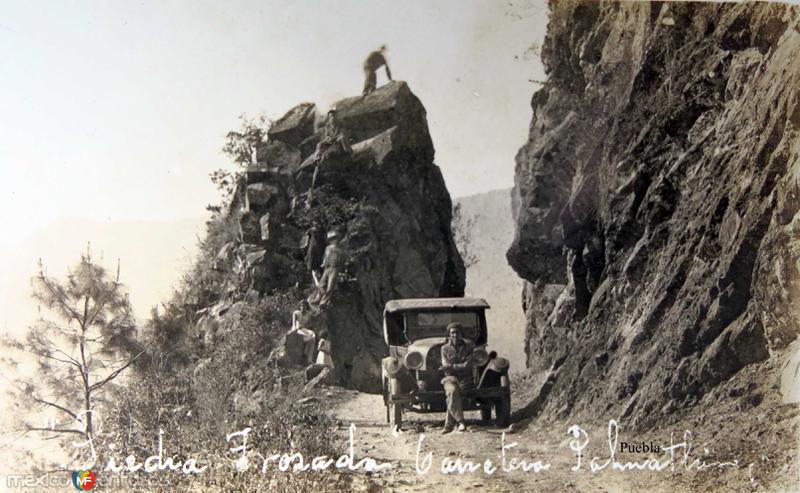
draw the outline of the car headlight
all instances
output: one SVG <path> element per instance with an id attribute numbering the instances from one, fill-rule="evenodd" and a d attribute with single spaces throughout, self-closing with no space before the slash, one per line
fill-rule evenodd
<path id="1" fill-rule="evenodd" d="M 489 355 L 485 350 L 481 349 L 475 349 L 471 356 L 473 363 L 478 366 L 482 366 L 486 364 L 489 359 Z"/>
<path id="2" fill-rule="evenodd" d="M 423 356 L 419 351 L 413 351 L 406 354 L 404 361 L 406 367 L 410 369 L 417 369 L 422 366 L 424 361 Z"/>

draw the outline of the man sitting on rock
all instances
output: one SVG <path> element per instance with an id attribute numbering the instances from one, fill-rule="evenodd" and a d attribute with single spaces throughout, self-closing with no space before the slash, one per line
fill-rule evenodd
<path id="1" fill-rule="evenodd" d="M 315 160 L 319 162 L 324 160 L 328 154 L 337 153 L 344 153 L 348 154 L 353 152 L 348 140 L 346 131 L 340 121 L 337 109 L 334 107 L 329 110 L 325 122 L 320 140 L 315 151 L 316 155 Z"/>
<path id="2" fill-rule="evenodd" d="M 474 343 L 462 337 L 463 326 L 456 321 L 448 325 L 446 329 L 448 342 L 441 348 L 442 368 L 446 375 L 441 381 L 445 391 L 447 408 L 447 413 L 443 433 L 450 433 L 457 424 L 458 431 L 463 431 L 467 428 L 464 423 L 463 410 L 462 392 L 471 387 L 471 355 L 475 347 Z"/>
<path id="3" fill-rule="evenodd" d="M 311 326 L 313 314 L 309 302 L 305 299 L 301 301 L 300 308 L 292 313 L 292 326 L 287 335 L 287 352 L 294 363 L 306 366 L 312 363 L 314 359 L 314 349 L 316 336 Z"/>

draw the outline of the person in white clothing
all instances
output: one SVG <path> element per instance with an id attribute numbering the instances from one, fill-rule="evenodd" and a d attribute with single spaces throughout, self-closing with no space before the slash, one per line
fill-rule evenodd
<path id="1" fill-rule="evenodd" d="M 320 339 L 318 345 L 318 352 L 316 362 L 317 365 L 321 365 L 326 366 L 332 369 L 334 365 L 331 356 L 331 345 L 328 339 L 328 331 L 323 331 L 320 336 Z"/>

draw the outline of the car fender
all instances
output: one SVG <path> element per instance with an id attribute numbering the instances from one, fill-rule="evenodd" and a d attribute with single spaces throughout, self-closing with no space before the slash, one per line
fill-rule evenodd
<path id="1" fill-rule="evenodd" d="M 481 388 L 485 387 L 504 386 L 508 386 L 508 372 L 510 364 L 508 360 L 504 358 L 495 357 L 488 362 L 481 376 L 478 387 Z"/>
<path id="2" fill-rule="evenodd" d="M 509 370 L 510 363 L 506 358 L 497 357 L 492 359 L 487 363 L 486 370 L 490 370 L 500 374 L 507 374 Z"/>
<path id="3" fill-rule="evenodd" d="M 401 361 L 398 357 L 392 356 L 388 356 L 382 359 L 382 371 L 383 375 L 387 378 L 396 378 L 405 371 L 405 369 Z"/>

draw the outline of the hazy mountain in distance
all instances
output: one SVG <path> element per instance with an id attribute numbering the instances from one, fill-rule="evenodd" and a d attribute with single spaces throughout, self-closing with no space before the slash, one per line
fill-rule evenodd
<path id="1" fill-rule="evenodd" d="M 471 231 L 471 239 L 470 250 L 478 257 L 478 262 L 467 269 L 466 295 L 485 298 L 492 308 L 487 313 L 487 321 L 490 330 L 489 345 L 503 356 L 511 358 L 513 369 L 525 368 L 524 339 L 525 319 L 520 300 L 523 282 L 509 266 L 506 261 L 505 252 L 513 240 L 514 228 L 511 212 L 510 189 L 502 189 L 455 199 L 456 203 L 461 204 L 462 216 L 466 219 L 474 217 L 475 221 Z"/>
<path id="2" fill-rule="evenodd" d="M 0 278 L 0 331 L 16 335 L 37 317 L 37 304 L 32 300 L 30 278 L 38 272 L 38 260 L 41 259 L 48 274 L 62 281 L 66 278 L 68 268 L 76 264 L 90 243 L 93 258 L 114 274 L 119 258 L 121 282 L 127 286 L 138 323 L 142 323 L 149 315 L 151 307 L 167 299 L 173 287 L 196 255 L 198 238 L 204 232 L 204 218 L 194 218 L 174 221 L 137 221 L 101 222 L 78 219 L 63 219 L 22 240 L 15 246 L 0 251 L 4 264 Z"/>

